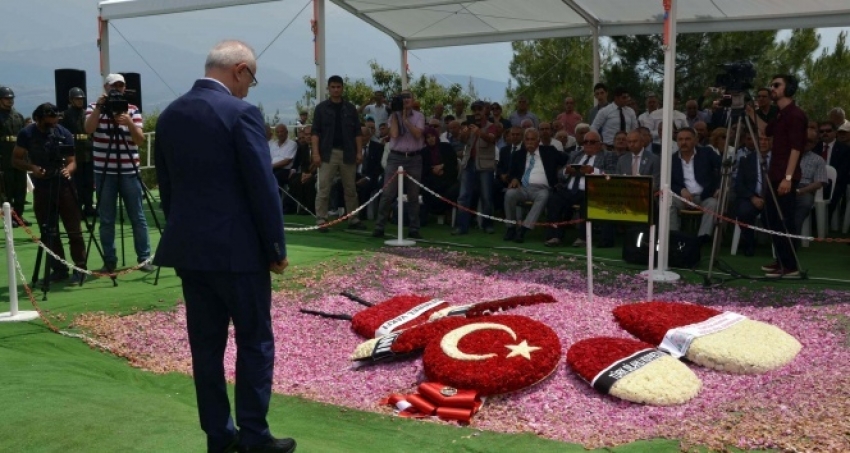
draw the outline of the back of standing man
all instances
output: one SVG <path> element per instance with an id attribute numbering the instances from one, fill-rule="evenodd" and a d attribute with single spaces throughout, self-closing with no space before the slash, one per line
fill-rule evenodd
<path id="1" fill-rule="evenodd" d="M 216 45 L 207 56 L 204 78 L 197 80 L 190 91 L 173 102 L 165 109 L 158 120 L 155 159 L 163 209 L 167 223 L 156 254 L 156 264 L 175 268 L 182 281 L 189 341 L 200 423 L 206 434 L 208 452 L 267 452 L 290 453 L 296 449 L 295 440 L 272 438 L 267 420 L 275 358 L 275 345 L 271 323 L 271 272 L 281 274 L 287 266 L 282 209 L 271 167 L 262 114 L 256 107 L 241 100 L 256 83 L 256 59 L 251 48 L 239 41 L 225 41 Z M 234 326 L 236 340 L 235 409 L 237 430 L 232 419 L 223 363 L 230 321 Z"/>
<path id="2" fill-rule="evenodd" d="M 319 184 L 316 201 L 317 224 L 321 226 L 320 232 L 329 232 L 325 225 L 327 222 L 330 193 L 334 178 L 339 175 L 343 187 L 346 211 L 350 213 L 358 207 L 358 200 L 355 182 L 356 168 L 362 161 L 361 129 L 356 108 L 353 104 L 343 99 L 343 79 L 336 74 L 328 79 L 329 99 L 318 104 L 315 108 L 312 129 L 312 160 L 314 167 L 318 169 Z M 367 229 L 356 215 L 349 219 L 349 229 L 360 230 Z"/>

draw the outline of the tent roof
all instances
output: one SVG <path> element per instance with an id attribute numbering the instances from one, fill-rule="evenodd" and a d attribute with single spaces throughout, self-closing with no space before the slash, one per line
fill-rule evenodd
<path id="1" fill-rule="evenodd" d="M 413 49 L 559 37 L 588 36 L 596 29 L 601 36 L 611 36 L 661 33 L 663 25 L 663 0 L 351 0 L 329 0 Z M 846 0 L 678 0 L 678 33 L 701 32 L 717 32 L 850 26 L 850 3 Z M 108 20 L 268 2 L 277 0 L 106 0 L 100 2 L 101 16 Z"/>

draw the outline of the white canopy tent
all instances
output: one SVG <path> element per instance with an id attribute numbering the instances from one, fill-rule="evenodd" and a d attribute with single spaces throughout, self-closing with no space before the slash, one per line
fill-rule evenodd
<path id="1" fill-rule="evenodd" d="M 673 99 L 676 33 L 747 31 L 850 26 L 850 2 L 843 0 L 537 0 L 530 1 L 498 0 L 329 0 L 392 37 L 400 47 L 401 68 L 406 68 L 407 49 L 416 49 L 562 37 L 593 36 L 598 46 L 599 36 L 658 34 L 665 30 L 665 2 L 669 10 L 669 41 L 665 51 L 664 99 Z M 270 2 L 279 0 L 105 0 L 99 3 L 100 19 L 101 73 L 109 74 L 109 44 L 108 21 L 112 20 Z M 325 0 L 313 0 L 316 25 L 317 84 L 319 99 L 324 97 L 322 83 L 325 79 Z M 670 196 L 663 196 L 660 209 L 658 278 L 664 279 L 667 259 Z M 661 188 L 670 187 L 670 163 L 668 158 L 662 160 Z M 663 124 L 669 124 L 672 116 L 673 103 L 665 102 L 663 109 Z M 662 156 L 670 156 L 672 143 L 669 136 L 662 142 Z M 598 50 L 594 54 L 594 79 L 598 81 Z"/>

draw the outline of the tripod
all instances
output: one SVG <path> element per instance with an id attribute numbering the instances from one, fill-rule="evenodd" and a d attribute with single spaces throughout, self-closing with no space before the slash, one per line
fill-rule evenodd
<path id="1" fill-rule="evenodd" d="M 74 185 L 59 174 L 55 174 L 49 181 L 46 211 L 47 215 L 45 224 L 39 225 L 42 235 L 42 241 L 51 251 L 61 240 L 58 229 L 58 221 L 60 216 L 61 200 L 64 188 L 70 193 L 72 203 L 65 209 L 75 209 L 79 213 L 91 241 L 94 239 L 93 225 L 83 217 L 78 204 L 78 197 Z M 50 290 L 52 268 L 55 258 L 48 253 L 45 265 L 42 285 L 43 295 L 43 300 L 47 300 L 47 295 Z M 38 247 L 31 285 L 35 288 L 44 254 L 44 248 Z M 103 253 L 99 243 L 95 241 L 94 243 L 99 254 L 103 257 Z M 87 264 L 90 250 L 86 250 L 84 259 Z M 83 286 L 85 279 L 82 274 L 79 285 Z M 68 236 L 75 234 L 66 226 Z M 83 231 L 79 231 L 80 237 Z M 71 251 L 72 256 L 73 260 L 73 251 Z"/>
<path id="2" fill-rule="evenodd" d="M 121 159 L 122 153 L 118 146 L 123 145 L 125 151 L 128 155 L 128 159 L 133 169 L 132 175 L 138 182 L 152 218 L 157 229 L 161 234 L 162 228 L 153 206 L 152 197 L 149 190 L 144 183 L 141 176 L 140 170 L 121 127 L 116 122 L 114 112 L 104 112 L 108 120 L 107 133 L 109 140 L 105 154 L 105 162 L 102 170 L 98 177 L 97 191 L 97 218 L 101 218 L 104 205 L 101 201 L 107 175 L 111 169 L 110 164 L 114 159 L 115 164 L 114 168 L 117 186 L 116 191 L 119 200 L 117 214 L 119 215 L 121 224 L 121 236 L 122 258 L 124 254 L 123 211 L 120 201 L 127 195 L 121 187 L 120 178 L 131 176 L 122 172 L 123 163 Z M 158 284 L 161 269 L 157 267 L 154 285 Z M 117 286 L 116 275 L 112 275 L 113 286 Z M 108 268 L 110 263 L 106 263 Z"/>
<path id="3" fill-rule="evenodd" d="M 781 222 L 785 226 L 785 220 L 781 210 L 760 151 L 758 135 L 754 133 L 753 120 L 744 113 L 745 105 L 743 101 L 743 93 L 732 95 L 732 103 L 727 121 L 727 135 L 724 143 L 723 158 L 721 169 L 721 181 L 718 205 L 721 212 L 725 211 L 729 196 L 731 176 L 739 163 L 735 157 L 740 146 L 740 141 L 742 130 L 742 121 L 746 126 L 748 132 L 753 140 L 756 155 L 758 159 L 762 184 L 766 187 Z M 713 240 L 708 272 L 705 281 L 706 285 L 710 284 L 718 248 L 722 241 L 722 227 L 724 220 L 715 217 Z M 729 133 L 733 122 L 736 122 L 736 131 L 731 152 L 729 145 L 730 137 Z M 793 241 L 789 236 L 787 238 L 799 270 L 799 261 Z M 784 233 L 790 234 L 786 226 Z"/>

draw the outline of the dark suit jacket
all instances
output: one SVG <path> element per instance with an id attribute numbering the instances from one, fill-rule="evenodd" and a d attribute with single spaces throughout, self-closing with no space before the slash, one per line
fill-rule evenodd
<path id="1" fill-rule="evenodd" d="M 363 175 L 369 177 L 372 182 L 378 182 L 384 173 L 384 170 L 381 163 L 384 151 L 384 147 L 383 143 L 378 143 L 374 141 L 370 140 L 368 144 L 368 151 L 363 164 L 362 170 Z"/>
<path id="2" fill-rule="evenodd" d="M 741 158 L 739 165 L 734 187 L 737 198 L 749 200 L 752 196 L 762 196 L 762 194 L 757 192 L 758 178 L 759 153 L 753 152 Z"/>
<path id="3" fill-rule="evenodd" d="M 158 246 L 154 264 L 186 270 L 213 272 L 268 272 L 270 263 L 286 258 L 281 201 L 271 167 L 262 114 L 256 107 L 229 94 L 223 86 L 212 80 L 201 79 L 196 81 L 191 90 L 170 104 L 160 115 L 156 128 L 155 161 L 162 205 L 166 220 L 166 225 Z"/>
<path id="4" fill-rule="evenodd" d="M 450 185 L 458 180 L 458 160 L 453 147 L 449 143 L 437 141 L 437 145 L 439 150 L 439 158 L 436 162 L 431 155 L 430 149 L 426 146 L 421 150 L 422 160 L 422 177 L 423 181 L 437 181 L 445 185 Z M 432 173 L 431 166 L 444 164 L 443 170 L 444 172 L 442 176 L 437 176 Z"/>
<path id="5" fill-rule="evenodd" d="M 544 166 L 544 170 L 550 187 L 554 189 L 558 181 L 558 169 L 567 164 L 568 156 L 564 153 L 551 146 L 542 145 L 538 147 L 538 154 Z M 521 181 L 525 172 L 527 151 L 521 149 L 512 157 L 509 175 L 509 181 L 516 180 Z"/>
<path id="6" fill-rule="evenodd" d="M 720 180 L 720 168 L 721 162 L 720 158 L 711 148 L 703 147 L 696 147 L 696 153 L 694 157 L 694 173 L 697 183 L 703 187 L 702 197 L 704 198 L 713 196 L 714 192 L 719 188 Z M 680 151 L 677 151 L 672 157 L 671 182 L 671 189 L 675 194 L 680 195 L 683 188 L 685 188 L 683 171 Z"/>
<path id="7" fill-rule="evenodd" d="M 653 190 L 657 191 L 660 184 L 660 160 L 658 156 L 645 150 L 642 153 L 638 170 L 639 175 L 653 177 Z M 620 156 L 617 166 L 616 174 L 627 175 L 632 175 L 632 171 L 633 153 L 629 152 Z"/>
<path id="8" fill-rule="evenodd" d="M 512 145 L 507 145 L 502 147 L 499 151 L 499 161 L 497 165 L 497 175 L 509 175 L 511 166 L 512 158 Z M 516 150 L 524 152 L 524 147 L 521 143 Z"/>
<path id="9" fill-rule="evenodd" d="M 833 146 L 831 158 L 826 164 L 835 168 L 837 173 L 833 195 L 830 204 L 832 210 L 845 195 L 847 186 L 850 181 L 850 149 L 847 145 L 836 140 Z M 825 144 L 821 141 L 811 151 L 821 156 Z M 829 191 L 833 189 L 827 185 L 824 191 L 825 197 L 829 195 Z"/>

